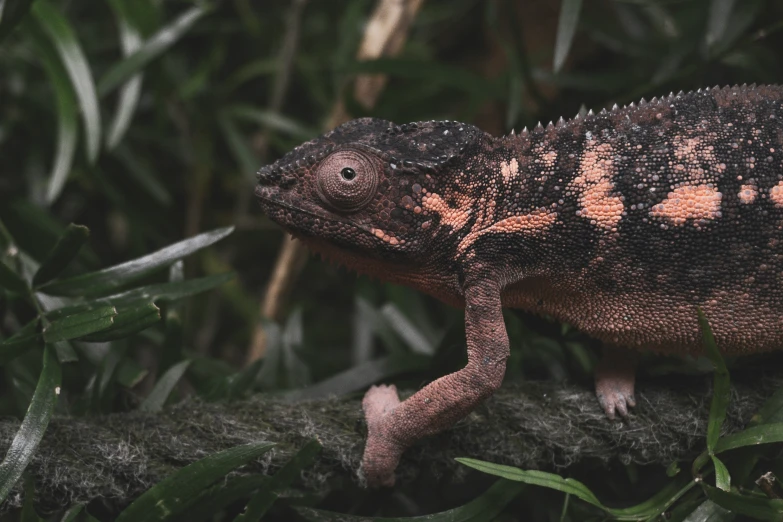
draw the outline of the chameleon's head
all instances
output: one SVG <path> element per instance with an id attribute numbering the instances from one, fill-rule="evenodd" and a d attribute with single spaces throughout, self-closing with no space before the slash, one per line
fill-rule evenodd
<path id="1" fill-rule="evenodd" d="M 448 173 L 466 150 L 480 142 L 485 133 L 472 126 L 454 122 L 424 122 L 398 126 L 385 120 L 365 118 L 346 123 L 318 138 L 298 146 L 274 164 L 262 168 L 258 173 L 257 195 L 265 214 L 316 249 L 338 255 L 344 263 L 347 257 L 371 258 L 406 264 L 421 263 L 431 258 L 442 245 L 432 239 L 440 232 L 440 215 L 428 207 L 428 195 L 435 195 L 440 184 L 447 183 Z"/>

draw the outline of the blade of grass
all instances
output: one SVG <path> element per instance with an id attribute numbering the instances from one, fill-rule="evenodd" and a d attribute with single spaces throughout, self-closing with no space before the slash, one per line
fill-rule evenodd
<path id="1" fill-rule="evenodd" d="M 44 327 L 43 333 L 44 340 L 49 343 L 68 340 L 87 336 L 88 335 L 111 327 L 117 315 L 117 311 L 115 307 L 111 305 L 105 305 L 95 309 L 63 317 Z"/>
<path id="2" fill-rule="evenodd" d="M 260 521 L 278 497 L 275 490 L 288 488 L 299 475 L 303 469 L 310 466 L 322 449 L 322 445 L 314 439 L 306 443 L 272 478 L 268 487 L 262 488 L 248 503 L 243 512 L 235 518 L 233 522 L 251 522 Z"/>
<path id="3" fill-rule="evenodd" d="M 710 325 L 700 309 L 698 312 L 699 322 L 702 332 L 706 355 L 712 363 L 715 369 L 713 385 L 713 393 L 708 424 L 707 443 L 709 453 L 713 455 L 715 446 L 720 435 L 720 431 L 726 416 L 726 411 L 730 396 L 730 383 L 728 371 L 718 349 Z"/>
<path id="4" fill-rule="evenodd" d="M 156 383 L 150 393 L 140 405 L 138 410 L 153 412 L 161 410 L 172 391 L 181 378 L 185 373 L 191 362 L 190 360 L 184 360 L 170 367 Z"/>
<path id="5" fill-rule="evenodd" d="M 227 108 L 224 113 L 234 119 L 252 122 L 262 127 L 271 129 L 291 136 L 299 139 L 308 140 L 313 138 L 319 133 L 314 130 L 310 129 L 291 119 L 279 113 L 263 109 L 259 109 L 249 105 L 234 105 Z"/>
<path id="6" fill-rule="evenodd" d="M 706 484 L 701 484 L 708 498 L 720 506 L 737 514 L 749 516 L 756 520 L 774 521 L 779 522 L 783 517 L 783 500 L 752 497 L 724 491 Z"/>
<path id="7" fill-rule="evenodd" d="M 122 61 L 114 65 L 103 75 L 98 84 L 98 93 L 102 98 L 114 89 L 128 80 L 179 40 L 184 34 L 188 32 L 199 19 L 209 12 L 210 8 L 205 6 L 198 6 L 189 9 L 169 24 L 147 39 L 139 49 Z"/>
<path id="8" fill-rule="evenodd" d="M 145 492 L 119 515 L 115 522 L 151 522 L 169 519 L 185 509 L 189 503 L 195 501 L 198 494 L 236 468 L 254 460 L 270 450 L 276 444 L 265 442 L 260 442 L 234 447 L 204 458 L 173 473 Z"/>
<path id="9" fill-rule="evenodd" d="M 39 286 L 53 279 L 59 275 L 77 255 L 82 246 L 87 242 L 90 232 L 87 227 L 73 224 L 69 224 L 65 231 L 62 233 L 54 247 L 43 261 L 33 277 L 33 287 Z"/>
<path id="10" fill-rule="evenodd" d="M 155 252 L 133 260 L 101 270 L 46 284 L 40 290 L 48 294 L 78 297 L 82 296 L 86 297 L 104 295 L 117 288 L 139 279 L 161 268 L 168 266 L 174 262 L 211 245 L 227 236 L 233 231 L 233 227 L 226 227 L 201 234 L 168 246 Z"/>
<path id="11" fill-rule="evenodd" d="M 731 16 L 735 0 L 712 0 L 710 3 L 705 36 L 705 42 L 708 49 L 712 49 L 715 44 L 722 41 Z"/>
<path id="12" fill-rule="evenodd" d="M 152 302 L 142 302 L 126 306 L 117 308 L 117 314 L 114 318 L 113 324 L 108 328 L 82 337 L 81 340 L 88 342 L 106 342 L 125 338 L 152 326 L 160 321 L 160 309 Z"/>
<path id="13" fill-rule="evenodd" d="M 95 162 L 99 152 L 101 137 L 101 124 L 99 107 L 94 83 L 88 63 L 71 25 L 58 9 L 47 0 L 37 0 L 32 7 L 32 11 L 37 21 L 51 39 L 69 76 L 80 105 L 84 122 L 87 147 L 87 157 L 91 163 Z"/>
<path id="14" fill-rule="evenodd" d="M 14 271 L 0 260 L 0 287 L 4 288 L 10 291 L 21 294 L 26 294 L 28 290 L 27 283 Z"/>
<path id="15" fill-rule="evenodd" d="M 57 401 L 61 377 L 61 371 L 59 363 L 51 348 L 47 346 L 44 351 L 43 360 L 43 367 L 36 388 L 24 419 L 12 442 L 0 467 L 0 504 L 3 503 L 33 457 L 47 427 Z"/>
<path id="16" fill-rule="evenodd" d="M 565 62 L 571 47 L 578 24 L 582 4 L 582 0 L 563 0 L 561 3 L 554 54 L 554 63 L 553 68 L 554 72 L 560 71 Z"/>
<path id="17" fill-rule="evenodd" d="M 109 150 L 114 149 L 126 133 L 139 102 L 143 79 L 143 74 L 139 72 L 129 78 L 121 88 L 116 112 L 110 126 L 106 141 L 106 146 Z M 121 46 L 123 54 L 126 58 L 140 49 L 142 45 L 142 38 L 140 33 L 126 16 L 128 9 L 121 5 L 125 0 L 110 0 L 110 4 L 114 12 L 118 24 Z"/>
<path id="18" fill-rule="evenodd" d="M 311 522 L 486 522 L 493 521 L 514 498 L 524 489 L 525 485 L 521 483 L 507 480 L 498 480 L 480 496 L 464 505 L 450 510 L 434 514 L 415 517 L 388 518 L 384 517 L 364 517 L 330 512 L 310 508 L 294 507 L 295 511 Z"/>

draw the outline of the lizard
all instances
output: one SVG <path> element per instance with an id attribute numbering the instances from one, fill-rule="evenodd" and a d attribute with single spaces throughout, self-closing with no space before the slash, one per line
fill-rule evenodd
<path id="1" fill-rule="evenodd" d="M 377 118 L 356 119 L 299 146 L 258 172 L 256 191 L 262 211 L 314 251 L 357 272 L 417 289 L 464 310 L 468 361 L 463 369 L 435 380 L 401 403 L 394 386 L 372 386 L 362 400 L 368 434 L 360 471 L 370 486 L 393 486 L 395 469 L 403 452 L 417 440 L 450 427 L 493 393 L 501 384 L 510 348 L 501 308 L 517 308 L 558 319 L 601 341 L 606 349 L 595 371 L 596 394 L 608 418 L 625 417 L 634 405 L 635 351 L 678 355 L 701 353 L 702 340 L 697 311 L 700 307 L 710 322 L 719 347 L 726 354 L 750 354 L 783 346 L 783 86 L 740 86 L 682 92 L 538 126 L 497 138 L 471 125 L 453 121 L 428 121 L 399 125 Z"/>

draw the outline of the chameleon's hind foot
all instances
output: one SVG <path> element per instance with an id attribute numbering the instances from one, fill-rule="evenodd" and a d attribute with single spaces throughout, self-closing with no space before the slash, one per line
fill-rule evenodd
<path id="1" fill-rule="evenodd" d="M 393 486 L 395 481 L 394 471 L 405 448 L 391 437 L 390 429 L 391 423 L 391 413 L 400 403 L 395 385 L 390 385 L 372 386 L 367 392 L 363 400 L 363 408 L 368 428 L 368 436 L 362 461 L 362 472 L 369 486 L 374 487 L 384 486 L 389 487 Z"/>
<path id="2" fill-rule="evenodd" d="M 603 356 L 595 371 L 595 389 L 598 400 L 609 419 L 615 419 L 617 413 L 622 417 L 628 417 L 629 408 L 636 406 L 634 393 L 636 361 L 634 355 L 624 351 L 605 348 Z"/>

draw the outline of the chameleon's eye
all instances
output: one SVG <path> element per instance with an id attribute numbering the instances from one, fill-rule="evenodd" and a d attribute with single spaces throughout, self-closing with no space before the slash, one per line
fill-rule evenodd
<path id="1" fill-rule="evenodd" d="M 375 194 L 378 184 L 378 164 L 361 152 L 349 150 L 343 150 L 334 153 L 323 160 L 317 168 L 317 186 L 320 197 L 327 203 L 338 210 L 345 211 L 355 211 L 366 205 Z"/>

